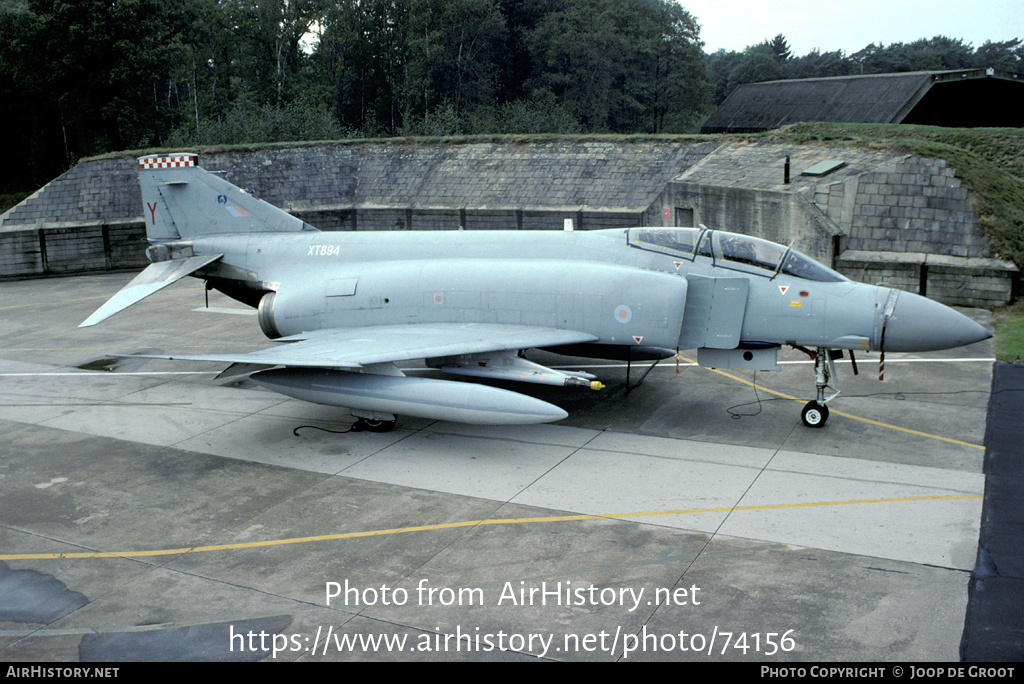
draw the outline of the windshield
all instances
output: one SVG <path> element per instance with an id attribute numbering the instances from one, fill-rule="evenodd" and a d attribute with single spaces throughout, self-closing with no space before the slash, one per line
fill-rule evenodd
<path id="1" fill-rule="evenodd" d="M 636 228 L 629 231 L 629 243 L 638 248 L 692 259 L 696 256 L 711 257 L 725 266 L 732 264 L 755 267 L 767 277 L 773 277 L 779 273 L 799 278 L 823 282 L 836 282 L 846 280 L 841 275 L 796 250 L 765 240 L 745 235 L 697 228 Z"/>
<path id="2" fill-rule="evenodd" d="M 790 249 L 782 263 L 781 272 L 794 277 L 823 282 L 835 282 L 845 280 L 841 275 L 795 250 Z"/>

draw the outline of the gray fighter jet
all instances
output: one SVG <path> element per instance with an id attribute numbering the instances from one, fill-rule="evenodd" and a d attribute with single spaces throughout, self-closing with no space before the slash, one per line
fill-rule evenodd
<path id="1" fill-rule="evenodd" d="M 602 386 L 593 374 L 549 369 L 525 359 L 521 350 L 539 348 L 588 357 L 638 360 L 668 358 L 679 349 L 697 348 L 700 366 L 777 370 L 777 351 L 783 344 L 802 349 L 814 358 L 817 396 L 804 407 L 801 418 L 808 427 L 822 427 L 828 418 L 827 402 L 836 396 L 834 359 L 853 351 L 930 351 L 970 344 L 991 337 L 988 331 L 959 312 L 915 294 L 853 282 L 795 250 L 757 238 L 702 228 L 635 228 L 592 231 L 534 232 L 494 231 L 322 232 L 199 167 L 197 155 L 187 153 L 141 157 L 139 167 L 151 265 L 80 325 L 91 326 L 187 275 L 204 279 L 210 286 L 257 309 L 262 332 L 281 343 L 255 353 L 158 356 L 152 357 L 231 363 L 225 374 L 248 373 L 261 385 L 291 397 L 349 408 L 362 429 L 392 429 L 399 414 L 478 424 L 522 424 L 555 421 L 568 415 L 561 408 L 532 397 L 483 384 L 406 376 L 394 362 L 419 358 L 447 374 L 598 389 Z"/>

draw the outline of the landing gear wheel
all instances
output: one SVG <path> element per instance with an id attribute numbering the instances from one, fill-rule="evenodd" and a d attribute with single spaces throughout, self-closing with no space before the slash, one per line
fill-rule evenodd
<path id="1" fill-rule="evenodd" d="M 358 418 L 352 427 L 352 431 L 366 431 L 382 433 L 392 431 L 395 427 L 398 420 L 386 420 Z"/>
<path id="2" fill-rule="evenodd" d="M 816 401 L 810 401 L 804 407 L 801 414 L 801 419 L 805 426 L 813 428 L 819 428 L 824 426 L 829 416 L 829 411 L 826 405 L 820 404 Z"/>

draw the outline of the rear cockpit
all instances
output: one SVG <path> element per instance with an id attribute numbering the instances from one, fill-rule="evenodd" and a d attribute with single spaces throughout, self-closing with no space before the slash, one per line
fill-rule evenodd
<path id="1" fill-rule="evenodd" d="M 637 248 L 695 261 L 699 257 L 710 259 L 713 265 L 771 278 L 781 274 L 804 279 L 822 282 L 836 282 L 847 281 L 845 277 L 796 250 L 762 239 L 744 235 L 702 228 L 632 228 L 627 231 L 628 244 Z"/>

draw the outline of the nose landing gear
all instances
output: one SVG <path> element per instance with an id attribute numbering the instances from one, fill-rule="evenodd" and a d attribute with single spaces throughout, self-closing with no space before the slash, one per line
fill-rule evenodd
<path id="1" fill-rule="evenodd" d="M 803 424 L 808 427 L 815 428 L 823 427 L 829 416 L 829 410 L 826 404 L 820 404 L 816 401 L 811 401 L 806 404 L 802 410 L 801 417 Z"/>
<path id="2" fill-rule="evenodd" d="M 805 426 L 813 428 L 822 428 L 828 420 L 829 414 L 827 402 L 836 397 L 840 392 L 833 380 L 836 376 L 834 361 L 835 355 L 842 356 L 842 352 L 819 347 L 815 352 L 800 348 L 804 352 L 809 354 L 815 360 L 815 381 L 817 393 L 817 398 L 805 405 L 801 413 L 801 420 Z M 833 390 L 830 396 L 826 396 L 826 390 Z"/>

